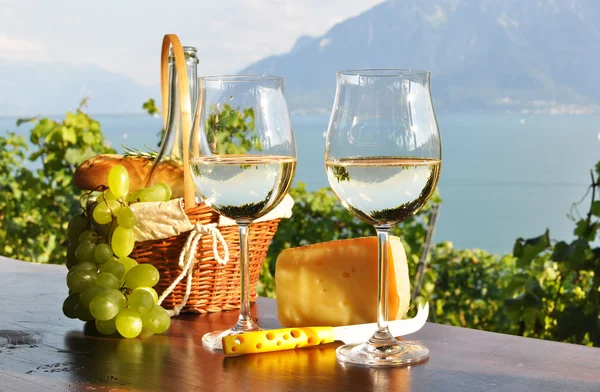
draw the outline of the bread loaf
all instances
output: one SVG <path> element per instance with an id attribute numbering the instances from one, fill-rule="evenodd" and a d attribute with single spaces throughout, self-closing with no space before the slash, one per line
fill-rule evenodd
<path id="1" fill-rule="evenodd" d="M 89 159 L 81 164 L 77 169 L 74 175 L 74 184 L 82 190 L 99 190 L 101 186 L 108 186 L 107 182 L 109 170 L 116 165 L 121 165 L 125 167 L 129 173 L 130 185 L 129 191 L 132 192 L 146 186 L 145 182 L 147 177 L 152 169 L 153 159 L 144 157 L 125 157 L 120 155 L 110 154 L 102 154 Z M 153 175 L 151 184 L 160 182 L 164 182 L 171 187 L 173 198 L 183 197 L 183 170 L 181 164 L 171 161 L 165 161 L 160 163 Z"/>

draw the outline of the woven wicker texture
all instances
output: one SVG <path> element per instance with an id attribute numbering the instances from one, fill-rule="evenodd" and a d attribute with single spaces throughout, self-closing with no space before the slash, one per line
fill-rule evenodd
<path id="1" fill-rule="evenodd" d="M 207 235 L 202 238 L 196 253 L 196 263 L 193 268 L 193 276 L 191 294 L 183 311 L 201 313 L 235 309 L 240 307 L 240 267 L 238 226 L 218 227 L 226 241 L 229 251 L 229 262 L 225 265 L 219 265 L 215 259 L 212 249 L 212 237 Z M 131 257 L 140 263 L 151 263 L 159 270 L 161 279 L 155 288 L 160 295 L 182 271 L 179 265 L 179 257 L 189 233 L 184 234 L 166 239 L 137 243 Z M 250 273 L 251 301 L 256 299 L 256 286 L 261 268 L 270 242 L 277 229 L 279 219 L 256 223 L 250 226 L 249 246 L 250 252 Z M 185 211 L 191 222 L 205 224 L 218 222 L 218 214 L 203 204 Z M 186 289 L 186 280 L 183 279 L 161 305 L 170 310 L 177 304 L 181 303 Z M 221 245 L 218 251 L 222 252 Z"/>

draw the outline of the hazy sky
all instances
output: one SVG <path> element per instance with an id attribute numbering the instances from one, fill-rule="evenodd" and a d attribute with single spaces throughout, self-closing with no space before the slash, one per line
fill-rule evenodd
<path id="1" fill-rule="evenodd" d="M 125 74 L 146 85 L 159 84 L 159 58 L 161 41 L 164 33 L 177 33 L 184 45 L 198 46 L 200 59 L 199 74 L 233 73 L 251 62 L 269 55 L 288 51 L 299 36 L 306 34 L 316 36 L 322 35 L 335 24 L 370 8 L 383 0 L 197 0 L 193 1 L 125 0 L 0 0 L 0 61 L 48 61 L 72 63 L 92 63 L 113 71 Z"/>

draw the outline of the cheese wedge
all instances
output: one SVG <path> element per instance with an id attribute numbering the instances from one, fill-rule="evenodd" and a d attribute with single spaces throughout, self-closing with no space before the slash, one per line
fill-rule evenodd
<path id="1" fill-rule="evenodd" d="M 279 322 L 285 327 L 319 326 L 335 326 L 375 322 L 377 318 L 377 237 L 366 237 L 353 239 L 327 242 L 284 250 L 279 256 L 276 262 L 276 289 Z M 388 318 L 391 320 L 403 318 L 408 310 L 410 299 L 410 287 L 407 261 L 404 248 L 399 238 L 391 235 L 388 256 Z"/>

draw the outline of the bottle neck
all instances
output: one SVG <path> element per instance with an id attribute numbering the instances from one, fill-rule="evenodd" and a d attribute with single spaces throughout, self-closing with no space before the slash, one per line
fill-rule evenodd
<path id="1" fill-rule="evenodd" d="M 161 156 L 169 153 L 168 157 L 181 159 L 183 148 L 181 130 L 180 106 L 178 90 L 178 80 L 174 57 L 170 55 L 169 62 L 169 82 L 168 113 L 162 114 L 167 116 L 167 122 L 165 139 L 169 138 L 165 145 L 165 149 L 170 149 L 170 151 L 164 151 L 161 146 Z M 186 63 L 186 68 L 189 84 L 191 111 L 192 118 L 194 118 L 198 96 L 198 87 L 197 68 L 198 60 L 195 54 L 195 48 L 189 47 L 184 47 L 184 52 Z"/>
<path id="2" fill-rule="evenodd" d="M 190 97 L 191 102 L 192 118 L 194 117 L 195 112 L 198 98 L 199 88 L 198 81 L 197 66 L 198 62 L 197 58 L 194 57 L 189 59 L 186 58 L 186 66 L 188 77 Z"/>
<path id="3" fill-rule="evenodd" d="M 188 84 L 190 95 L 190 101 L 193 118 L 195 111 L 198 98 L 198 82 L 197 69 L 198 59 L 196 56 L 196 50 L 194 47 L 184 46 L 184 52 L 186 63 L 186 69 L 188 77 Z M 172 113 L 179 112 L 179 100 L 177 92 L 177 75 L 174 58 L 171 54 L 169 61 L 169 111 Z"/>

